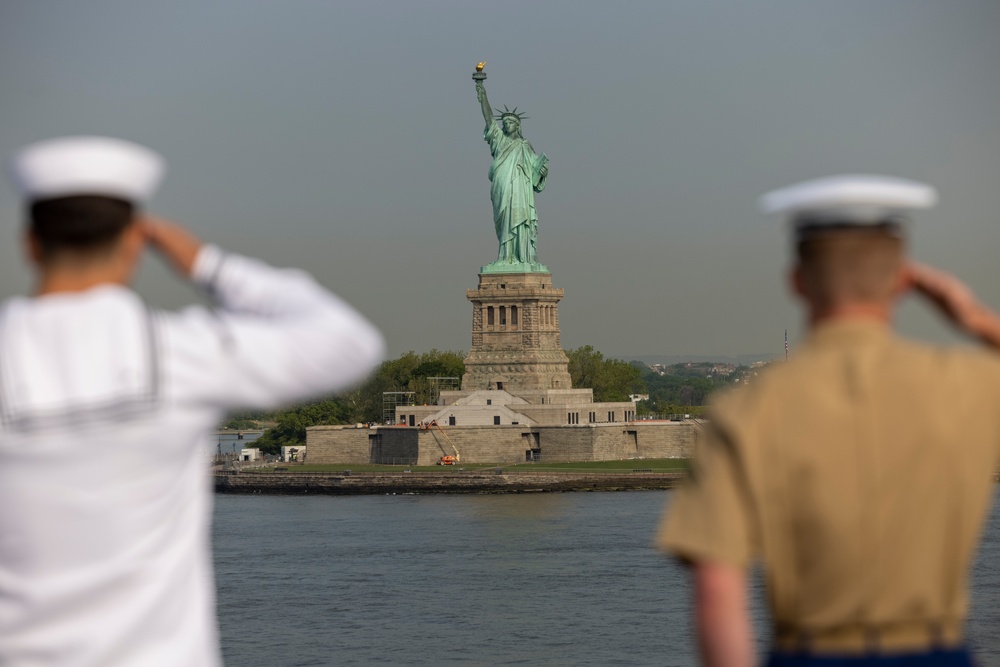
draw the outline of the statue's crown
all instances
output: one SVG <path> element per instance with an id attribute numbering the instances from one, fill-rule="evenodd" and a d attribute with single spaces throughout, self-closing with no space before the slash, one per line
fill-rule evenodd
<path id="1" fill-rule="evenodd" d="M 502 122 L 505 118 L 512 117 L 517 119 L 519 123 L 523 120 L 529 118 L 522 112 L 518 112 L 517 106 L 512 110 L 508 109 L 505 104 L 503 112 L 498 108 L 496 108 L 496 112 L 495 118 Z"/>

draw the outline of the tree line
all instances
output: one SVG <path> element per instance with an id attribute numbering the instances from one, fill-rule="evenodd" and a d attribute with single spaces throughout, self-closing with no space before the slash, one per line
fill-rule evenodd
<path id="1" fill-rule="evenodd" d="M 397 358 L 385 361 L 367 382 L 349 391 L 273 412 L 242 411 L 231 415 L 221 428 L 244 430 L 266 428 L 264 434 L 254 445 L 269 453 L 277 453 L 282 446 L 300 446 L 304 444 L 307 426 L 327 424 L 378 423 L 382 421 L 383 393 L 396 391 L 413 392 L 415 404 L 432 404 L 436 398 L 430 377 L 461 378 L 464 372 L 464 352 L 431 350 L 423 353 L 407 352 Z M 639 401 L 637 414 L 689 412 L 704 404 L 710 392 L 734 381 L 740 374 L 714 378 L 701 365 L 677 364 L 664 374 L 639 362 L 605 357 L 590 345 L 567 351 L 573 387 L 592 388 L 596 402 L 628 401 L 631 394 L 649 394 L 649 401 Z"/>
<path id="2" fill-rule="evenodd" d="M 640 403 L 637 409 L 638 414 L 654 414 L 665 417 L 672 414 L 702 414 L 710 396 L 717 391 L 736 385 L 749 383 L 760 369 L 741 365 L 734 366 L 709 362 L 687 362 L 653 368 L 647 367 L 643 377 L 646 383 L 649 399 Z"/>

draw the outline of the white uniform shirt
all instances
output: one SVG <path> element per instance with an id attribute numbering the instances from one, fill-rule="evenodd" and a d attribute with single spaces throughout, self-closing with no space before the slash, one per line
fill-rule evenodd
<path id="1" fill-rule="evenodd" d="M 212 293 L 222 307 L 217 313 L 198 306 L 179 313 L 153 312 L 127 288 L 109 285 L 78 293 L 12 299 L 0 307 L 0 666 L 204 667 L 220 664 L 209 535 L 211 489 L 206 457 L 208 432 L 234 407 L 265 408 L 344 388 L 364 378 L 383 357 L 383 339 L 377 330 L 352 308 L 297 270 L 278 270 L 259 262 L 204 246 L 195 263 L 193 279 Z"/>

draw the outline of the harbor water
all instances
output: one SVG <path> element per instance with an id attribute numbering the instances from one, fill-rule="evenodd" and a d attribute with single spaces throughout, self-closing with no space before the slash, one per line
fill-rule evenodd
<path id="1" fill-rule="evenodd" d="M 220 627 L 227 667 L 262 667 L 351 665 L 696 665 L 689 614 L 690 594 L 685 569 L 651 548 L 652 533 L 671 492 L 417 496 L 216 496 L 214 542 Z M 1000 512 L 993 510 L 973 574 L 973 605 L 969 636 L 985 666 L 1000 663 Z M 759 580 L 754 580 L 754 613 L 758 634 L 766 639 L 767 619 Z"/>

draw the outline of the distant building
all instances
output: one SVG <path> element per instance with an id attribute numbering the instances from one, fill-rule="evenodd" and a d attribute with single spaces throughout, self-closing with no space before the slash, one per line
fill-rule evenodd
<path id="1" fill-rule="evenodd" d="M 259 460 L 261 457 L 261 450 L 258 448 L 243 448 L 240 452 L 239 460 L 243 462 L 250 462 Z"/>
<path id="2" fill-rule="evenodd" d="M 209 455 L 216 456 L 237 457 L 242 449 L 262 436 L 263 430 L 218 430 L 211 436 Z"/>
<path id="3" fill-rule="evenodd" d="M 281 446 L 281 460 L 284 462 L 303 462 L 305 458 L 307 447 L 300 445 L 298 446 Z"/>

